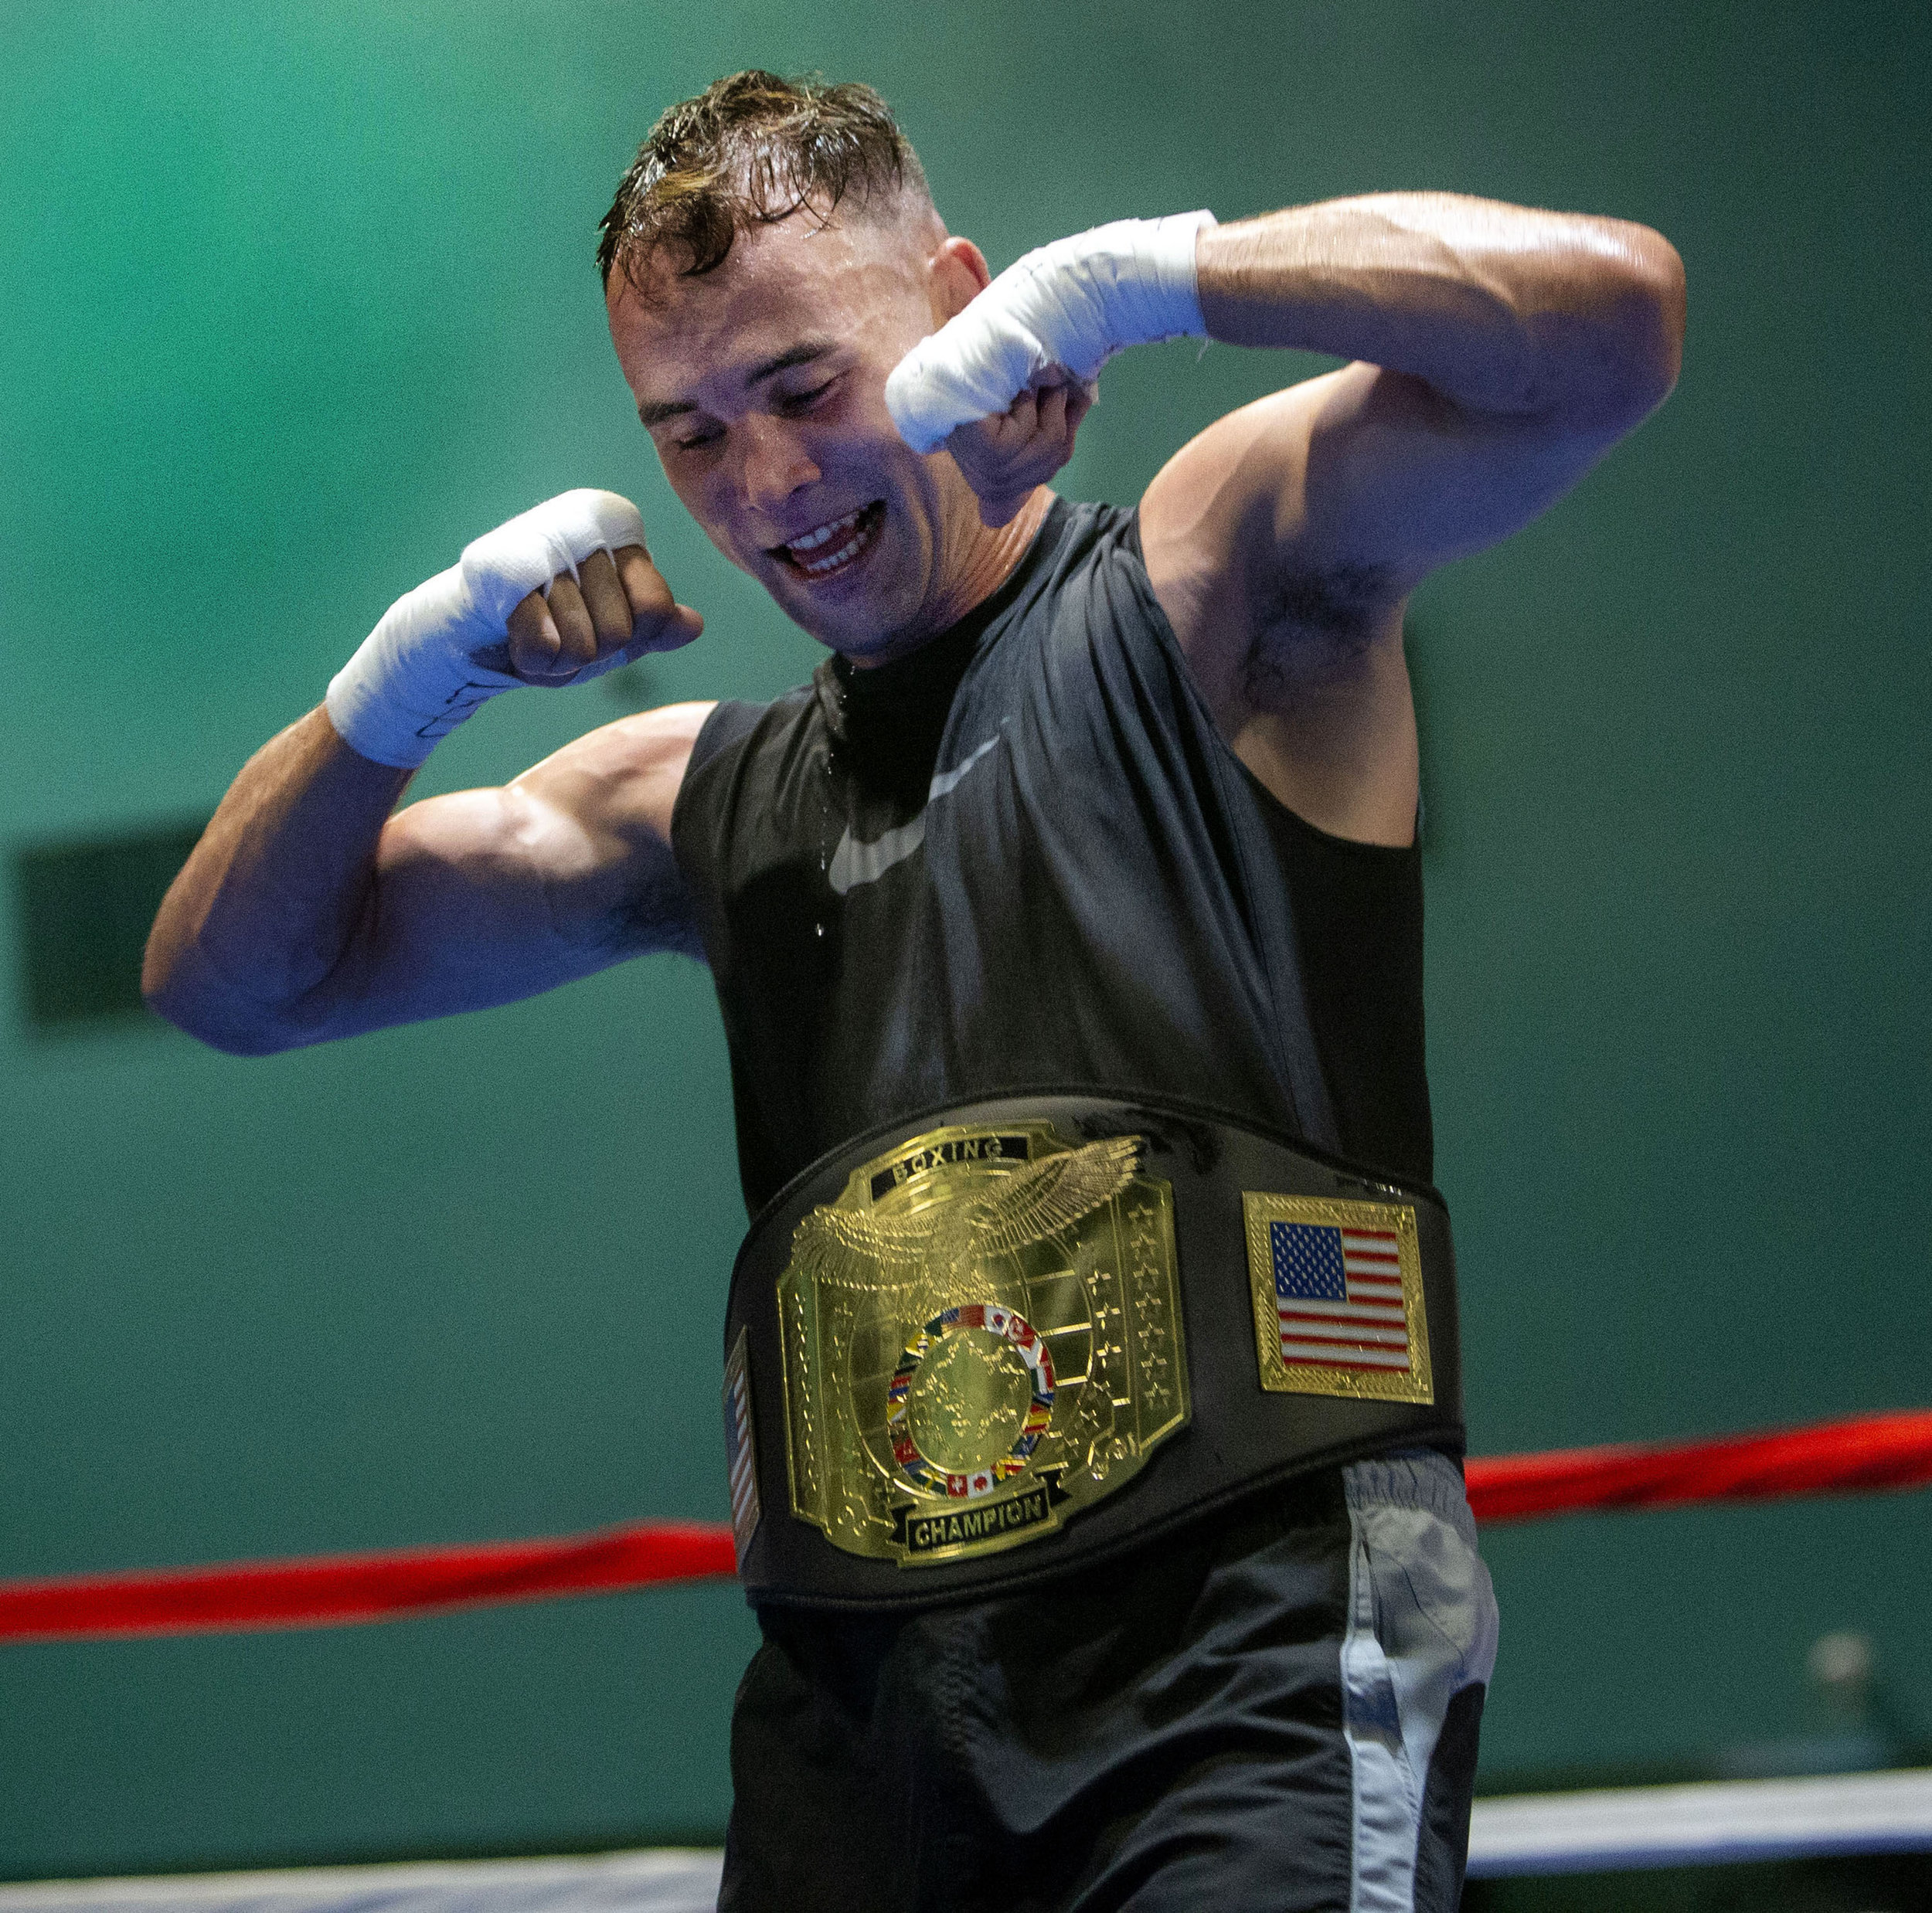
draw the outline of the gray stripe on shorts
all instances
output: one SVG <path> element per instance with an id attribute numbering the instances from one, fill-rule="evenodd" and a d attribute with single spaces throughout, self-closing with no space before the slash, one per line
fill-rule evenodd
<path id="1" fill-rule="evenodd" d="M 1351 1531 L 1349 1620 L 1342 1654 L 1344 1722 L 1353 1772 L 1353 1866 L 1350 1913 L 1413 1913 L 1417 1845 L 1429 1767 L 1451 1698 L 1464 1687 L 1490 1680 L 1497 1647 L 1497 1612 L 1489 1575 L 1477 1551 L 1475 1527 L 1458 1470 L 1435 1452 L 1418 1449 L 1352 1464 L 1343 1472 Z"/>

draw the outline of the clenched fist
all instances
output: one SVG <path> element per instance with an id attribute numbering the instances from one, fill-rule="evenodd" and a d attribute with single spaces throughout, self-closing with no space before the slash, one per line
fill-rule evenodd
<path id="1" fill-rule="evenodd" d="M 546 591 L 532 591 L 512 610 L 508 621 L 508 654 L 511 671 L 529 683 L 553 685 L 575 682 L 589 666 L 591 675 L 648 653 L 676 649 L 700 634 L 703 621 L 694 610 L 677 603 L 644 545 L 634 543 L 610 552 L 597 549 L 580 563 L 574 577 L 566 572 L 556 575 Z"/>
<path id="2" fill-rule="evenodd" d="M 887 377 L 886 403 L 904 441 L 922 454 L 945 446 L 978 494 L 988 525 L 1008 523 L 1032 489 L 1067 462 L 1079 423 L 1094 399 L 1094 380 L 1111 355 L 1134 344 L 1206 332 L 1198 297 L 1195 256 L 1199 233 L 1213 218 L 1206 210 L 1158 219 L 1118 221 L 1038 247 L 1003 271 L 943 325 L 913 348 Z"/>
<path id="3" fill-rule="evenodd" d="M 548 501 L 471 542 L 457 564 L 398 600 L 329 687 L 326 707 L 338 736 L 362 756 L 401 768 L 420 765 L 440 739 L 490 698 L 522 684 L 556 686 L 585 681 L 649 652 L 679 647 L 702 631 L 699 614 L 676 603 L 648 554 L 641 518 L 631 502 L 611 492 L 580 489 Z"/>
<path id="4" fill-rule="evenodd" d="M 1092 384 L 1049 377 L 1023 390 L 1004 413 L 961 425 L 943 443 L 979 499 L 981 521 L 990 528 L 1004 525 L 1016 515 L 1037 486 L 1046 481 L 1071 459 L 1079 425 L 1095 400 Z"/>

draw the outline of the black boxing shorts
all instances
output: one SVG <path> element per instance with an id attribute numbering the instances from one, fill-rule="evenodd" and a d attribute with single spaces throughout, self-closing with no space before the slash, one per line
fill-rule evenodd
<path id="1" fill-rule="evenodd" d="M 722 1913 L 1005 1913 L 1197 1912 L 1203 1907 L 1349 1913 L 1452 1913 L 1460 1897 L 1480 1714 L 1495 1649 L 1495 1609 L 1455 1463 L 1420 1449 L 1306 1473 L 1133 1553 L 1003 1595 L 905 1612 L 760 1609 L 764 1639 L 739 1690 L 732 1732 L 735 1797 L 719 1904 Z"/>

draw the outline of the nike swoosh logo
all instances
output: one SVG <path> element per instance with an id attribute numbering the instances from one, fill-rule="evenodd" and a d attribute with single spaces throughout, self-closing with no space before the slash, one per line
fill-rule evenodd
<path id="1" fill-rule="evenodd" d="M 876 880 L 890 868 L 913 855 L 923 844 L 926 828 L 926 811 L 923 808 L 914 818 L 869 842 L 858 842 L 848 824 L 831 861 L 827 873 L 831 888 L 842 897 L 860 885 Z M 981 759 L 986 756 L 1001 740 L 996 732 L 953 770 L 934 775 L 929 787 L 927 804 L 950 793 Z"/>

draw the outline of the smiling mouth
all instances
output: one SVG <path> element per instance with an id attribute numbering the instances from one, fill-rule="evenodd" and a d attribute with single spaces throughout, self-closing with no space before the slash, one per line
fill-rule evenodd
<path id="1" fill-rule="evenodd" d="M 853 564 L 873 542 L 883 522 L 886 507 L 881 499 L 817 528 L 795 540 L 770 549 L 770 553 L 794 573 L 815 583 L 835 576 Z"/>

